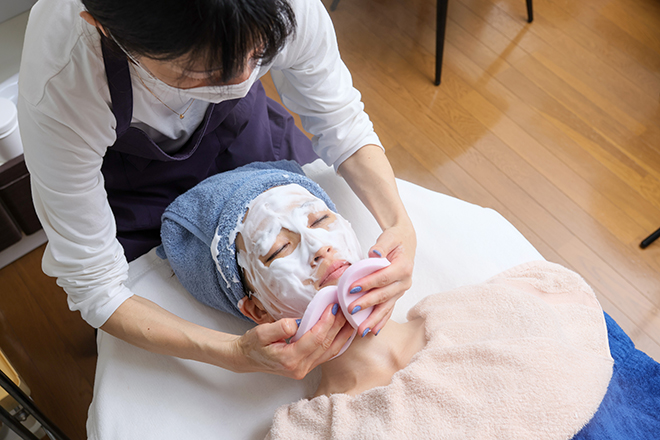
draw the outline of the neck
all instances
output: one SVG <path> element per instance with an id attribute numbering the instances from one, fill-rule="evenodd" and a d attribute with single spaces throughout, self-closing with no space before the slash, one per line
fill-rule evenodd
<path id="1" fill-rule="evenodd" d="M 345 353 L 322 366 L 322 378 L 314 397 L 339 393 L 355 395 L 378 386 L 385 386 L 389 384 L 394 373 L 406 367 L 413 356 L 423 348 L 426 343 L 423 319 L 419 318 L 401 325 L 391 319 L 377 336 L 369 334 L 363 338 L 357 337 Z"/>

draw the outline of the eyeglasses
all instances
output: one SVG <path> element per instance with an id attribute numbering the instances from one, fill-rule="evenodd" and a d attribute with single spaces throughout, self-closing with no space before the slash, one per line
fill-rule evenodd
<path id="1" fill-rule="evenodd" d="M 178 71 L 179 76 L 191 80 L 203 81 L 216 77 L 219 71 L 217 70 L 206 71 L 202 72 L 185 70 L 186 71 Z M 160 82 L 164 82 L 151 72 L 146 66 L 141 63 L 126 50 L 114 37 L 111 33 L 107 32 L 110 37 L 113 41 L 129 59 L 133 63 L 144 71 L 154 80 Z M 261 66 L 261 59 L 257 57 L 250 57 L 249 64 L 249 71 L 251 72 Z M 170 66 L 171 70 L 174 66 Z"/>
<path id="2" fill-rule="evenodd" d="M 128 52 L 114 37 L 111 33 L 106 31 L 107 33 L 113 41 L 120 49 L 129 59 L 132 63 L 139 67 L 147 73 L 152 79 L 156 81 L 160 81 L 150 70 L 143 65 Z"/>

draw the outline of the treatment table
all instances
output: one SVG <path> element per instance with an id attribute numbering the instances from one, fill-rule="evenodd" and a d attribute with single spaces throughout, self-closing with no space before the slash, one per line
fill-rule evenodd
<path id="1" fill-rule="evenodd" d="M 235 373 L 202 363 L 148 352 L 98 331 L 98 357 L 93 400 L 89 410 L 87 428 L 89 440 L 133 439 L 262 439 L 268 431 L 273 414 L 279 406 L 296 401 L 314 392 L 320 376 L 316 369 L 301 381 L 260 373 Z M 484 281 L 502 271 L 522 263 L 544 258 L 512 225 L 496 212 L 397 179 L 401 197 L 416 228 L 418 243 L 412 288 L 398 301 L 392 319 L 404 323 L 407 311 L 426 295 Z M 181 285 L 166 260 L 162 260 L 152 251 L 130 263 L 128 286 L 138 295 L 143 296 L 182 318 L 213 329 L 241 335 L 251 327 L 249 323 L 198 303 Z M 365 254 L 380 233 L 377 223 L 343 180 L 319 160 L 302 168 L 307 175 L 321 185 L 335 203 L 339 212 L 351 222 L 360 240 Z"/>

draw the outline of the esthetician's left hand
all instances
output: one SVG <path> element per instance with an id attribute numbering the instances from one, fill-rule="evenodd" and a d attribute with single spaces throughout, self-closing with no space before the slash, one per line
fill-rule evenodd
<path id="1" fill-rule="evenodd" d="M 350 304 L 348 310 L 354 310 L 359 306 L 360 310 L 374 306 L 372 313 L 360 326 L 358 330 L 358 335 L 366 336 L 370 331 L 375 336 L 391 317 L 396 301 L 412 286 L 412 276 L 416 246 L 416 237 L 412 225 L 408 227 L 400 227 L 396 226 L 385 230 L 378 239 L 376 244 L 369 250 L 369 257 L 377 257 L 382 256 L 387 258 L 391 264 L 387 267 L 380 270 L 355 282 L 350 288 L 360 287 L 362 291 L 369 292 Z"/>
<path id="2" fill-rule="evenodd" d="M 380 146 L 368 145 L 360 149 L 340 165 L 339 172 L 374 216 L 383 230 L 376 243 L 369 251 L 369 257 L 385 257 L 391 262 L 389 266 L 353 283 L 350 290 L 359 287 L 367 293 L 349 305 L 349 310 L 354 310 L 358 306 L 360 310 L 374 306 L 372 313 L 359 327 L 358 334 L 364 336 L 370 333 L 377 334 L 391 317 L 396 301 L 411 287 L 414 262 L 417 243 L 414 228 L 400 198 L 391 166 Z"/>

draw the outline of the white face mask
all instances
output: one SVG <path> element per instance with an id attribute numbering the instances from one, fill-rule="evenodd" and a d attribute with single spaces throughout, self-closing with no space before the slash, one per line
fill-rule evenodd
<path id="1" fill-rule="evenodd" d="M 209 86 L 186 89 L 182 89 L 171 86 L 159 79 L 146 68 L 127 51 L 112 37 L 113 40 L 140 71 L 147 77 L 142 80 L 146 79 L 150 80 L 152 88 L 160 89 L 161 93 L 178 94 L 184 98 L 200 100 L 211 103 L 219 103 L 228 100 L 244 98 L 248 93 L 252 86 L 260 77 L 261 65 L 261 59 L 256 63 L 248 79 L 238 84 L 214 86 Z"/>
<path id="2" fill-rule="evenodd" d="M 248 79 L 238 84 L 217 86 L 209 86 L 186 89 L 179 89 L 181 95 L 190 98 L 212 103 L 219 103 L 228 100 L 237 99 L 245 97 L 253 85 L 259 77 L 260 65 L 257 65 L 252 71 Z"/>
<path id="3" fill-rule="evenodd" d="M 348 266 L 360 260 L 361 249 L 356 236 L 348 221 L 339 215 L 329 210 L 325 203 L 298 185 L 292 184 L 273 188 L 261 194 L 250 203 L 247 219 L 237 228 L 236 233 L 241 233 L 247 251 L 238 253 L 238 262 L 255 289 L 256 295 L 266 309 L 276 320 L 286 317 L 301 317 L 310 301 L 321 287 L 336 284 L 338 278 Z"/>

